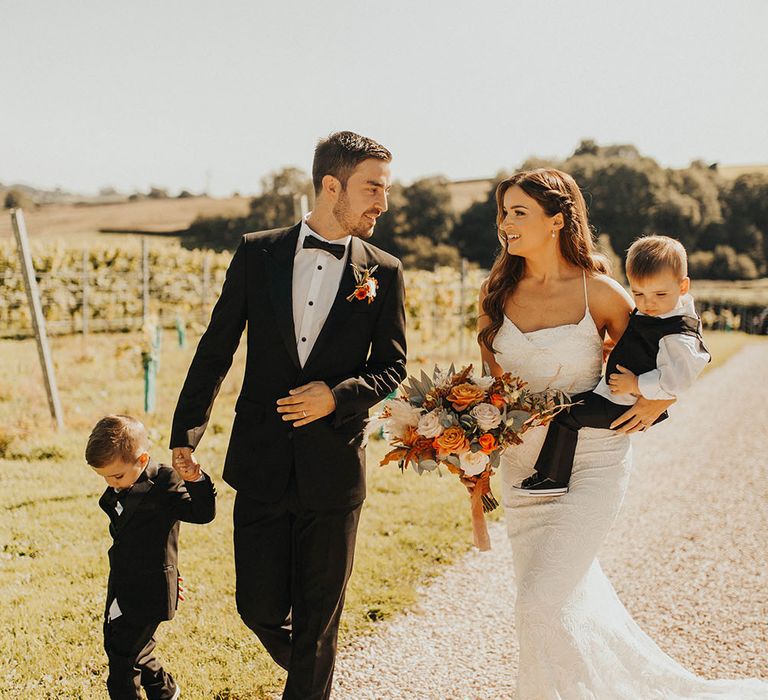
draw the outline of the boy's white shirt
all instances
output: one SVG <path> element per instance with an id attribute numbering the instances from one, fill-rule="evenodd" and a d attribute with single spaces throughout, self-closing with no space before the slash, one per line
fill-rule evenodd
<path id="1" fill-rule="evenodd" d="M 674 399 L 690 387 L 709 361 L 711 357 L 697 337 L 684 334 L 670 334 L 660 339 L 656 363 L 656 368 L 638 376 L 638 385 L 641 395 L 648 399 L 657 400 L 662 399 L 667 400 Z M 594 392 L 616 404 L 630 406 L 637 402 L 637 397 L 630 394 L 612 394 L 607 383 L 607 377 L 602 377 Z M 689 294 L 681 296 L 676 308 L 657 317 L 666 318 L 683 315 L 696 316 L 693 297 Z M 647 315 L 637 311 L 638 315 Z"/>
<path id="2" fill-rule="evenodd" d="M 109 608 L 108 613 L 108 622 L 114 620 L 122 615 L 122 612 L 119 606 L 116 597 L 112 602 Z"/>

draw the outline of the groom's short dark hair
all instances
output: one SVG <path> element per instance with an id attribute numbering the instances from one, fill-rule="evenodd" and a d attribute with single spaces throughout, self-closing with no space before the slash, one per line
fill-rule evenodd
<path id="1" fill-rule="evenodd" d="M 388 162 L 393 158 L 390 151 L 380 144 L 373 140 L 350 131 L 340 131 L 332 134 L 326 138 L 319 141 L 315 150 L 313 165 L 313 182 L 315 193 L 319 194 L 322 188 L 322 178 L 326 175 L 332 175 L 342 183 L 342 187 L 346 187 L 347 180 L 359 163 L 367 159 L 373 158 Z"/>

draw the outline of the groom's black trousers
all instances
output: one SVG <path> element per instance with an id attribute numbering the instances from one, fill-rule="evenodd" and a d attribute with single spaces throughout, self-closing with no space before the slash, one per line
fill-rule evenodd
<path id="1" fill-rule="evenodd" d="M 343 607 L 346 585 L 351 574 L 357 529 L 362 504 L 331 510 L 311 510 L 301 507 L 292 479 L 286 494 L 277 503 L 262 503 L 238 491 L 234 507 L 234 539 L 237 608 L 245 624 L 254 631 L 275 661 L 289 672 L 283 700 L 324 700 L 330 696 L 335 660 L 339 620 Z"/>
<path id="2" fill-rule="evenodd" d="M 578 438 L 578 430 L 583 427 L 608 429 L 614 421 L 631 408 L 631 406 L 615 404 L 601 395 L 590 391 L 571 396 L 571 401 L 577 405 L 562 411 L 550 422 L 545 440 L 534 468 L 537 473 L 560 483 L 568 483 L 571 476 Z M 666 410 L 653 424 L 657 423 L 668 417 Z"/>

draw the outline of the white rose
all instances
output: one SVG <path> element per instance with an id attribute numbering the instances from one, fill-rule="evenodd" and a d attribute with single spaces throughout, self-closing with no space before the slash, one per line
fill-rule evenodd
<path id="1" fill-rule="evenodd" d="M 478 427 L 484 431 L 491 430 L 499 426 L 501 419 L 501 413 L 497 407 L 488 403 L 481 403 L 474 407 L 470 412 L 477 422 Z"/>
<path id="2" fill-rule="evenodd" d="M 491 387 L 495 380 L 495 378 L 491 376 L 483 376 L 473 380 L 476 385 L 484 391 L 487 391 Z"/>
<path id="3" fill-rule="evenodd" d="M 377 291 L 376 283 L 372 280 L 368 280 L 366 283 L 368 290 L 368 296 L 375 299 Z"/>
<path id="4" fill-rule="evenodd" d="M 481 451 L 473 452 L 469 451 L 460 455 L 460 465 L 466 476 L 476 476 L 482 473 L 485 469 L 489 461 L 488 455 Z"/>
<path id="5" fill-rule="evenodd" d="M 427 438 L 435 438 L 442 434 L 443 430 L 444 430 L 440 420 L 440 410 L 434 410 L 420 417 L 417 429 L 417 433 Z"/>

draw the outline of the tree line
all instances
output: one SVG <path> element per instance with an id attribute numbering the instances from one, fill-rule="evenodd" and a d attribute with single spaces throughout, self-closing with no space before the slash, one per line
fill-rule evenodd
<path id="1" fill-rule="evenodd" d="M 754 279 L 768 274 L 768 174 L 757 172 L 726 180 L 715 166 L 697 160 L 684 169 L 666 169 L 631 145 L 602 146 L 585 139 L 565 161 L 555 161 L 533 158 L 523 163 L 521 168 L 556 167 L 572 174 L 585 194 L 592 227 L 606 253 L 622 257 L 632 241 L 641 234 L 658 233 L 678 238 L 688 249 L 691 275 L 698 278 L 721 279 Z M 437 265 L 457 265 L 461 257 L 485 267 L 490 266 L 499 248 L 495 223 L 496 212 L 495 185 L 490 187 L 485 197 L 458 214 L 453 210 L 447 178 L 430 176 L 405 185 L 395 181 L 391 189 L 389 211 L 377 222 L 374 243 L 402 258 L 406 267 L 431 268 Z M 298 219 L 297 201 L 302 194 L 312 199 L 311 177 L 297 168 L 285 168 L 262 179 L 261 194 L 252 199 L 247 217 L 198 219 L 183 238 L 184 246 L 233 249 L 244 232 L 290 225 Z M 500 170 L 493 183 L 511 174 Z"/>

